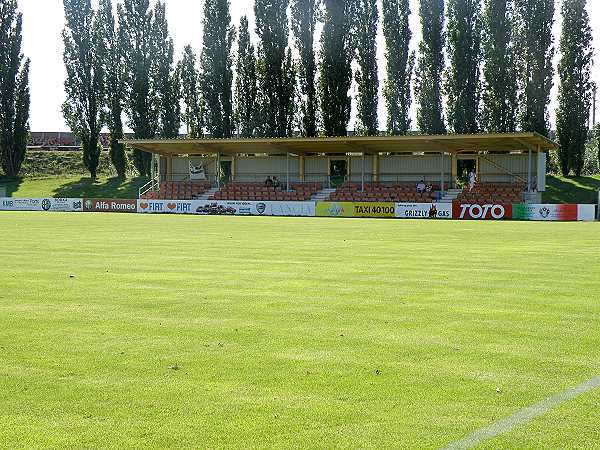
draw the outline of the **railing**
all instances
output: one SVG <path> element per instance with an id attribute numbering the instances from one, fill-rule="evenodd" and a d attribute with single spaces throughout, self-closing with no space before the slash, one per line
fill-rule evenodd
<path id="1" fill-rule="evenodd" d="M 138 194 L 138 198 L 143 198 L 141 197 L 151 191 L 158 191 L 159 189 L 159 181 L 156 177 L 141 187 L 139 189 Z"/>

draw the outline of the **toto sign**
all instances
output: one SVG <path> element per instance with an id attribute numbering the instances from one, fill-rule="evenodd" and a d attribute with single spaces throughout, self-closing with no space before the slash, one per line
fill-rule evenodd
<path id="1" fill-rule="evenodd" d="M 453 216 L 455 219 L 472 220 L 493 220 L 512 219 L 512 205 L 492 204 L 465 204 L 455 203 L 453 209 Z"/>

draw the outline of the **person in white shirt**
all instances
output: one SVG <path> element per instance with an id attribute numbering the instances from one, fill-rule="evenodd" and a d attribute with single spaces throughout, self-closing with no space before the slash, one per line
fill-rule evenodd
<path id="1" fill-rule="evenodd" d="M 474 171 L 470 171 L 468 177 L 469 189 L 471 192 L 474 188 L 476 183 L 476 175 Z"/>
<path id="2" fill-rule="evenodd" d="M 421 193 L 425 192 L 426 186 L 424 182 L 424 180 L 421 180 L 417 185 L 416 187 L 417 193 Z"/>

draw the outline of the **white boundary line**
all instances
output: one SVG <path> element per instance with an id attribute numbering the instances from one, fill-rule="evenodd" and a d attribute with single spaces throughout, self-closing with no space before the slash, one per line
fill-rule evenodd
<path id="1" fill-rule="evenodd" d="M 531 406 L 527 407 L 504 419 L 490 425 L 477 431 L 463 439 L 455 442 L 444 448 L 444 450 L 458 450 L 469 449 L 481 443 L 529 422 L 547 412 L 560 404 L 571 400 L 581 395 L 600 387 L 600 375 L 587 381 L 573 388 L 568 389 Z"/>

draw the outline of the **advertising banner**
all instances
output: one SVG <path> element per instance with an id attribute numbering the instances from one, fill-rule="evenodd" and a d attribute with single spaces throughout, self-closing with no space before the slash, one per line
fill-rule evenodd
<path id="1" fill-rule="evenodd" d="M 137 201 L 133 199 L 84 199 L 83 204 L 83 211 L 88 212 L 101 212 L 124 213 L 133 213 L 137 212 Z"/>
<path id="2" fill-rule="evenodd" d="M 315 202 L 270 202 L 248 201 L 210 201 L 190 200 L 186 201 L 176 200 L 137 200 L 137 212 L 146 213 L 216 215 L 244 215 L 267 216 L 296 216 L 315 217 Z"/>
<path id="3" fill-rule="evenodd" d="M 596 217 L 596 209 L 595 205 L 573 204 L 519 204 L 513 206 L 513 219 L 519 220 L 540 221 L 594 221 Z"/>
<path id="4" fill-rule="evenodd" d="M 193 201 L 189 200 L 184 201 L 176 200 L 137 200 L 137 213 L 172 214 L 194 214 Z"/>
<path id="5" fill-rule="evenodd" d="M 540 221 L 578 221 L 578 206 L 574 204 L 518 204 L 513 206 L 513 219 L 517 220 Z"/>
<path id="6" fill-rule="evenodd" d="M 451 203 L 403 203 L 396 203 L 396 218 L 411 219 L 452 219 L 453 208 Z"/>
<path id="7" fill-rule="evenodd" d="M 0 210 L 11 211 L 40 211 L 63 212 L 79 212 L 83 210 L 83 199 L 79 198 L 0 198 Z"/>
<path id="8" fill-rule="evenodd" d="M 194 201 L 195 213 L 205 215 L 244 215 L 267 216 L 292 216 L 315 217 L 315 202 L 287 202 L 267 201 L 263 202 L 257 201 Z"/>
<path id="9" fill-rule="evenodd" d="M 508 204 L 469 204 L 453 203 L 453 219 L 470 220 L 507 220 L 512 218 L 512 205 Z"/>
<path id="10" fill-rule="evenodd" d="M 395 218 L 395 203 L 361 202 L 318 202 L 316 206 L 316 215 L 319 217 L 352 217 L 375 218 Z"/>
<path id="11" fill-rule="evenodd" d="M 204 167 L 202 161 L 198 161 L 195 165 L 190 159 L 189 164 L 189 173 L 190 179 L 191 181 L 202 180 L 207 180 Z"/>
<path id="12" fill-rule="evenodd" d="M 596 221 L 596 205 L 590 204 L 578 204 L 578 215 L 577 219 L 580 221 Z"/>

